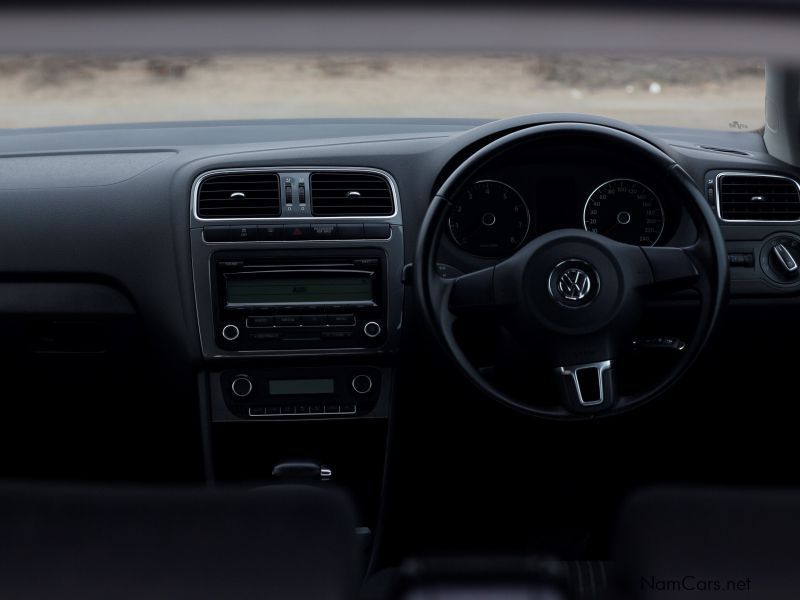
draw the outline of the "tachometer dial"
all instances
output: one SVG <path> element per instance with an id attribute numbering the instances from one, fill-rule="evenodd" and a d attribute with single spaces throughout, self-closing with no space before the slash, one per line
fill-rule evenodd
<path id="1" fill-rule="evenodd" d="M 602 184 L 591 193 L 584 208 L 584 226 L 586 230 L 601 234 L 620 242 L 637 245 L 652 246 L 657 243 L 663 232 L 665 216 L 660 200 L 652 190 L 638 181 L 627 179 L 616 179 Z"/>
<path id="2" fill-rule="evenodd" d="M 459 195 L 448 221 L 451 238 L 462 248 L 474 254 L 489 257 L 508 256 L 522 244 L 526 237 L 531 224 L 530 210 L 522 197 L 514 188 L 502 182 L 493 180 L 479 180 L 471 184 Z"/>

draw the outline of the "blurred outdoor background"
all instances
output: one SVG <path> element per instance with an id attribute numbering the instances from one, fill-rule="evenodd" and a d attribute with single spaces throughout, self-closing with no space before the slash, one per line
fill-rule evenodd
<path id="1" fill-rule="evenodd" d="M 763 126 L 764 65 L 757 60 L 634 57 L 410 54 L 350 55 L 264 54 L 260 55 L 168 56 L 90 56 L 0 55 L 0 128 L 10 128 L 109 123 L 230 119 L 358 117 L 459 117 L 496 118 L 540 112 L 582 112 L 609 116 L 641 124 L 656 124 L 730 130 L 752 130 Z"/>

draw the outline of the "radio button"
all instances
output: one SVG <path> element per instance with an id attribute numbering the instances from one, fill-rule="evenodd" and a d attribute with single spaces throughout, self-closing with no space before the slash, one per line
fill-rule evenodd
<path id="1" fill-rule="evenodd" d="M 206 242 L 226 242 L 230 240 L 231 229 L 228 227 L 220 226 L 203 227 L 203 237 Z"/>
<path id="2" fill-rule="evenodd" d="M 348 404 L 344 405 L 341 405 L 341 413 L 350 414 L 355 414 L 356 412 L 356 405 L 352 404 Z"/>
<path id="3" fill-rule="evenodd" d="M 249 241 L 255 241 L 258 237 L 258 230 L 257 226 L 241 226 L 239 227 L 232 227 L 230 241 L 238 242 Z"/>
<path id="4" fill-rule="evenodd" d="M 318 327 L 326 325 L 326 320 L 325 316 L 321 315 L 307 315 L 305 316 L 301 316 L 300 319 L 301 324 L 306 327 Z"/>
<path id="5" fill-rule="evenodd" d="M 251 340 L 276 340 L 280 339 L 280 334 L 277 332 L 271 331 L 273 332 L 253 332 L 249 333 L 248 338 Z"/>
<path id="6" fill-rule="evenodd" d="M 309 407 L 305 405 L 300 405 L 296 406 L 296 413 L 299 414 L 308 414 L 309 412 Z"/>
<path id="7" fill-rule="evenodd" d="M 276 415 L 280 414 L 280 407 L 276 406 L 267 406 L 265 409 L 265 414 L 268 415 Z"/>
<path id="8" fill-rule="evenodd" d="M 287 225 L 285 231 L 285 235 L 286 239 L 296 240 L 307 239 L 310 237 L 310 229 L 309 225 L 305 224 L 298 224 L 296 225 Z"/>
<path id="9" fill-rule="evenodd" d="M 368 223 L 364 225 L 364 230 L 365 238 L 370 239 L 388 239 L 391 235 L 391 230 L 390 225 L 381 223 Z"/>
<path id="10" fill-rule="evenodd" d="M 339 405 L 325 405 L 324 410 L 325 414 L 330 414 L 339 413 L 340 409 Z"/>
<path id="11" fill-rule="evenodd" d="M 364 224 L 347 223 L 349 224 L 338 224 L 336 232 L 336 237 L 339 239 L 364 239 Z"/>
<path id="12" fill-rule="evenodd" d="M 225 340 L 232 341 L 236 340 L 240 335 L 239 329 L 236 325 L 228 324 L 223 327 L 221 331 L 222 336 Z"/>
<path id="13" fill-rule="evenodd" d="M 382 330 L 380 324 L 374 321 L 370 321 L 365 324 L 363 330 L 365 335 L 370 338 L 375 338 L 379 336 Z"/>
<path id="14" fill-rule="evenodd" d="M 300 322 L 300 317 L 292 315 L 280 315 L 275 317 L 275 324 L 279 327 L 295 327 L 299 326 Z"/>
<path id="15" fill-rule="evenodd" d="M 329 325 L 338 326 L 355 326 L 355 315 L 330 315 L 327 317 Z"/>
<path id="16" fill-rule="evenodd" d="M 248 317 L 246 320 L 246 327 L 251 328 L 261 328 L 272 327 L 274 324 L 274 317 Z"/>
<path id="17" fill-rule="evenodd" d="M 258 225 L 257 239 L 263 241 L 274 241 L 283 239 L 284 233 L 284 225 Z"/>
<path id="18" fill-rule="evenodd" d="M 330 239 L 336 237 L 337 233 L 337 226 L 334 224 L 311 224 L 311 236 L 316 239 Z"/>
<path id="19" fill-rule="evenodd" d="M 347 339 L 352 337 L 352 331 L 323 331 L 320 336 L 324 339 Z"/>
<path id="20" fill-rule="evenodd" d="M 373 258 L 358 258 L 353 260 L 353 264 L 357 266 L 376 267 L 379 263 L 379 259 Z"/>
<path id="21" fill-rule="evenodd" d="M 293 406 L 282 406 L 280 410 L 280 414 L 295 414 L 296 412 L 296 407 L 292 405 Z"/>

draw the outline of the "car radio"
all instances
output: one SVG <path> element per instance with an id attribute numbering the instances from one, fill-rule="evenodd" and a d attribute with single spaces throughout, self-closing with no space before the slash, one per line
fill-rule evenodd
<path id="1" fill-rule="evenodd" d="M 372 348 L 380 346 L 385 340 L 386 316 L 385 252 L 373 249 L 351 249 L 342 254 L 300 249 L 289 251 L 216 252 L 211 260 L 216 341 L 220 348 L 239 351 L 345 348 Z"/>

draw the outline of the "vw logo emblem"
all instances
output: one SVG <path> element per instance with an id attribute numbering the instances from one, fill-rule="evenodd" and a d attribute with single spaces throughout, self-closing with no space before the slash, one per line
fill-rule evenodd
<path id="1" fill-rule="evenodd" d="M 578 268 L 569 268 L 560 275 L 557 285 L 557 290 L 563 299 L 573 302 L 579 302 L 588 296 L 591 290 L 591 279 L 588 273 Z"/>
<path id="2" fill-rule="evenodd" d="M 569 308 L 578 308 L 590 303 L 598 294 L 600 283 L 599 277 L 592 265 L 582 259 L 572 258 L 561 262 L 553 268 L 549 277 L 548 286 L 551 297 L 560 304 Z"/>

